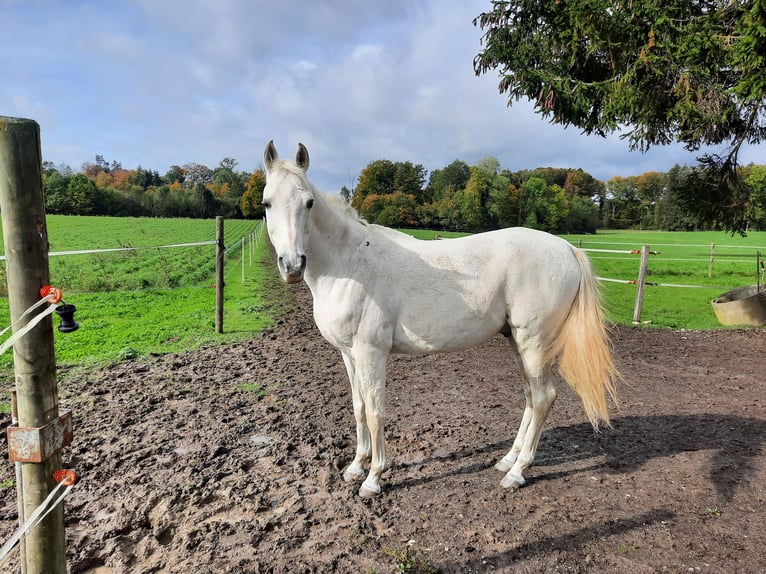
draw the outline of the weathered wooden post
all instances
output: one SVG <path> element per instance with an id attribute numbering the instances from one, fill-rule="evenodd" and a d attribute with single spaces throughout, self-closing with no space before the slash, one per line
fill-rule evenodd
<path id="1" fill-rule="evenodd" d="M 25 310 L 41 299 L 41 287 L 49 284 L 48 243 L 42 188 L 40 132 L 38 124 L 32 120 L 0 116 L 0 208 L 5 246 L 11 323 L 20 319 Z M 47 316 L 41 323 L 16 342 L 13 349 L 19 427 L 43 429 L 59 420 L 55 358 L 52 320 Z M 43 522 L 26 534 L 24 553 L 21 557 L 22 567 L 29 574 L 66 574 L 66 559 L 63 508 L 59 504 Z M 55 486 L 53 472 L 61 468 L 60 455 L 56 452 L 39 462 L 21 462 L 21 483 L 18 488 L 23 494 L 23 510 L 26 517 L 44 502 Z M 14 327 L 14 332 L 25 325 Z"/>
<path id="2" fill-rule="evenodd" d="M 215 325 L 215 332 L 219 334 L 223 332 L 224 298 L 224 260 L 225 254 L 224 231 L 224 218 L 218 215 L 216 218 L 216 302 Z"/>
<path id="3" fill-rule="evenodd" d="M 639 323 L 641 315 L 648 267 L 649 250 L 649 246 L 643 245 L 641 252 L 641 256 L 639 273 L 637 281 L 637 292 L 632 323 Z"/>

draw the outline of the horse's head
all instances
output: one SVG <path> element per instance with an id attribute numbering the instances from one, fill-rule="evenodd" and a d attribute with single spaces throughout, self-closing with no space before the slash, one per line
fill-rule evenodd
<path id="1" fill-rule="evenodd" d="M 278 160 L 278 154 L 271 140 L 264 150 L 264 163 L 266 170 L 266 185 L 264 190 L 262 203 L 266 212 L 268 235 L 276 251 L 278 268 L 281 276 L 286 283 L 296 283 L 301 281 L 306 267 L 307 259 L 304 250 L 304 239 L 308 236 L 310 229 L 310 212 L 314 203 L 313 188 L 306 178 L 305 173 L 309 165 L 309 155 L 305 146 L 299 143 L 295 163 Z"/>

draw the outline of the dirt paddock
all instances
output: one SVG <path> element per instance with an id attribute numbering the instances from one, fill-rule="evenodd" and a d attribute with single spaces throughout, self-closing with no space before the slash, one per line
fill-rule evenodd
<path id="1" fill-rule="evenodd" d="M 302 286 L 292 290 L 296 306 L 272 330 L 247 342 L 119 364 L 105 371 L 62 374 L 62 402 L 75 416 L 75 442 L 65 450 L 64 462 L 82 476 L 65 503 L 69 572 L 74 573 L 176 573 L 337 572 L 348 573 L 441 572 L 766 572 L 766 454 L 766 415 L 763 355 L 766 333 L 760 329 L 701 332 L 616 328 L 613 337 L 616 359 L 625 377 L 612 427 L 596 435 L 587 423 L 577 398 L 562 383 L 525 488 L 506 492 L 493 465 L 509 449 L 524 406 L 518 371 L 502 336 L 473 351 L 448 355 L 391 357 L 389 364 L 387 446 L 392 468 L 384 474 L 384 494 L 372 500 L 357 497 L 358 484 L 344 484 L 340 474 L 353 455 L 355 437 L 349 385 L 339 355 L 321 339 L 311 320 L 307 290 Z M 0 489 L 0 534 L 4 542 L 16 527 L 16 498 L 14 488 Z M 13 466 L 6 461 L 0 468 L 0 479 L 13 478 Z"/>

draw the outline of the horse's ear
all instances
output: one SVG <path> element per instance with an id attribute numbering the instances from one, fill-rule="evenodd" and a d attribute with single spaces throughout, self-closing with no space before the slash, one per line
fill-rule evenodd
<path id="1" fill-rule="evenodd" d="M 309 164 L 309 154 L 307 149 L 302 143 L 298 143 L 298 149 L 296 155 L 296 165 L 301 168 L 304 172 L 308 170 Z"/>
<path id="2" fill-rule="evenodd" d="M 267 171 L 270 171 L 273 165 L 274 161 L 278 159 L 277 151 L 274 145 L 273 140 L 270 140 L 265 148 L 263 157 L 265 166 Z"/>

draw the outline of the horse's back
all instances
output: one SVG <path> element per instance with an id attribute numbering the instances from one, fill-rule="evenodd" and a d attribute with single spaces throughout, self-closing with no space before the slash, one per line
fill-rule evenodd
<path id="1" fill-rule="evenodd" d="M 509 328 L 525 327 L 535 331 L 543 330 L 543 324 L 558 324 L 563 321 L 576 295 L 579 282 L 579 267 L 572 248 L 566 241 L 546 233 L 525 228 L 511 228 L 442 241 L 423 241 L 393 235 L 396 244 L 376 263 L 381 268 L 369 272 L 386 275 L 376 287 L 369 283 L 367 304 L 381 307 L 381 316 L 389 317 L 393 326 L 393 352 L 433 352 L 470 348 Z"/>

